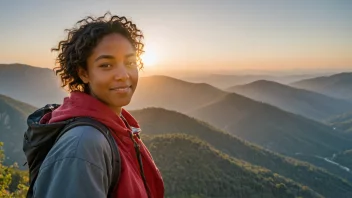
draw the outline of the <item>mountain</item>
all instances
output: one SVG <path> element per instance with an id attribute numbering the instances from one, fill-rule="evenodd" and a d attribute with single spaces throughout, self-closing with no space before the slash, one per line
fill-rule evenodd
<path id="1" fill-rule="evenodd" d="M 345 166 L 351 170 L 352 170 L 352 150 L 348 150 L 343 152 L 342 152 L 334 156 L 333 160 L 342 165 Z"/>
<path id="2" fill-rule="evenodd" d="M 335 174 L 342 175 L 346 178 L 350 178 L 350 173 L 346 174 L 344 170 L 338 167 L 328 163 L 322 159 L 315 159 L 315 155 L 324 156 L 333 156 L 331 154 L 351 148 L 351 143 L 348 141 L 332 133 L 332 129 L 320 123 L 294 115 L 272 106 L 255 101 L 237 94 L 230 94 L 205 84 L 198 84 L 185 82 L 177 79 L 161 76 L 151 76 L 153 77 L 141 78 L 150 81 L 141 81 L 132 102 L 135 106 L 131 105 L 126 109 L 132 110 L 148 107 L 160 107 L 185 113 L 191 115 L 201 109 L 217 102 L 224 98 L 236 95 L 240 102 L 233 100 L 224 101 L 219 107 L 203 114 L 201 111 L 198 118 L 226 131 L 228 130 L 235 135 L 235 127 L 229 128 L 223 126 L 231 125 L 232 121 L 239 120 L 239 126 L 244 128 L 240 131 L 245 134 L 248 129 L 250 134 L 256 138 L 256 132 L 261 133 L 261 117 L 265 116 L 267 126 L 264 127 L 263 135 L 264 141 L 262 142 L 254 140 L 254 143 L 258 144 L 268 149 L 299 158 L 303 158 L 302 154 L 309 155 L 308 159 L 304 156 L 305 161 L 313 162 L 322 166 Z M 252 116 L 254 120 L 259 119 L 259 125 L 254 122 L 250 122 Z M 240 119 L 245 117 L 248 122 L 242 124 Z M 276 123 L 277 118 L 279 122 L 288 123 L 281 126 Z M 238 106 L 240 106 L 241 111 L 232 110 Z M 205 116 L 207 116 L 211 113 L 210 120 L 206 120 Z M 251 142 L 251 139 L 239 136 Z M 295 130 L 299 130 L 297 136 Z M 135 105 L 138 100 L 139 106 Z M 304 137 L 307 132 L 308 137 Z M 261 113 L 256 115 L 257 111 Z M 265 112 L 267 107 L 270 108 Z"/>
<path id="3" fill-rule="evenodd" d="M 341 99 L 337 99 L 314 92 L 302 89 L 292 87 L 278 83 L 264 80 L 260 80 L 249 84 L 236 86 L 228 88 L 227 91 L 236 93 L 254 99 L 252 100 L 260 101 L 276 106 L 284 110 L 307 117 L 311 119 L 314 119 L 319 121 L 330 117 L 333 115 L 341 114 L 347 111 L 352 111 L 352 103 Z"/>
<path id="4" fill-rule="evenodd" d="M 165 76 L 151 76 L 147 77 L 140 77 L 137 89 L 131 102 L 127 107 L 127 109 L 138 109 L 151 106 L 162 107 L 183 112 L 187 112 L 195 108 L 199 105 L 205 104 L 213 100 L 214 98 L 223 96 L 227 93 L 209 85 L 204 83 L 191 83 Z M 51 70 L 47 68 L 42 68 L 21 64 L 0 64 L 0 94 L 2 94 L 27 103 L 37 107 L 40 107 L 50 103 L 55 103 L 62 104 L 63 98 L 68 95 L 59 85 L 59 77 Z"/>
<path id="5" fill-rule="evenodd" d="M 191 113 L 195 117 L 210 123 L 216 127 L 220 128 L 248 141 L 255 143 L 271 150 L 291 156 L 297 153 L 302 153 L 311 155 L 330 156 L 335 153 L 352 147 L 351 142 L 341 137 L 332 130 L 332 128 L 320 123 L 282 110 L 276 107 L 263 103 L 257 102 L 237 94 L 229 94 Z"/>
<path id="6" fill-rule="evenodd" d="M 259 147 L 220 130 L 204 122 L 177 112 L 158 108 L 148 108 L 130 112 L 138 121 L 142 129 L 142 138 L 144 141 L 144 135 L 150 136 L 157 135 L 181 133 L 199 138 L 201 140 L 208 143 L 216 149 L 234 158 L 248 162 L 254 165 L 263 167 L 283 176 L 291 179 L 295 181 L 311 188 L 315 191 L 327 197 L 333 197 L 338 194 L 342 197 L 347 193 L 352 193 L 352 185 L 320 168 L 315 167 L 307 163 L 283 156 Z M 340 172 L 336 171 L 339 175 L 343 175 L 352 181 L 352 175 L 343 171 Z"/>
<path id="7" fill-rule="evenodd" d="M 269 157 L 271 152 L 263 150 L 263 155 L 259 152 L 255 155 L 251 155 L 247 152 L 242 152 L 240 143 L 242 142 L 242 146 L 247 144 L 242 141 L 238 140 L 226 143 L 222 140 L 232 140 L 235 138 L 228 134 L 221 132 L 225 136 L 219 136 L 223 139 L 218 139 L 218 145 L 225 145 L 224 147 L 226 150 L 226 147 L 233 153 L 237 152 L 240 156 L 246 155 L 254 160 L 270 159 L 262 162 L 265 164 L 273 164 L 270 166 L 277 166 L 277 170 L 271 172 L 274 172 L 269 174 L 268 172 L 269 176 L 260 174 L 262 173 L 258 170 L 262 170 L 263 168 L 254 169 L 254 173 L 259 175 L 259 177 L 252 177 L 253 181 L 244 179 L 250 176 L 245 173 L 243 179 L 237 178 L 241 175 L 238 175 L 235 179 L 231 178 L 230 179 L 222 175 L 229 173 L 226 170 L 221 170 L 224 168 L 228 168 L 232 173 L 234 169 L 224 166 L 222 162 L 220 165 L 216 165 L 217 169 L 211 166 L 211 170 L 214 170 L 215 177 L 213 179 L 210 175 L 208 178 L 213 181 L 221 180 L 219 185 L 228 186 L 227 181 L 231 184 L 236 184 L 233 182 L 238 181 L 242 182 L 247 185 L 252 186 L 258 183 L 265 189 L 271 189 L 275 192 L 274 197 L 279 195 L 284 197 L 289 196 L 294 196 L 290 194 L 298 195 L 301 188 L 304 190 L 301 195 L 305 197 L 310 195 L 304 193 L 310 192 L 308 187 L 300 187 L 297 183 L 288 180 L 284 178 L 281 180 L 277 180 L 281 183 L 274 182 L 275 187 L 282 188 L 286 188 L 287 192 L 282 194 L 273 189 L 271 185 L 268 186 L 267 182 L 262 182 L 260 178 L 268 178 L 269 181 L 276 181 L 277 177 L 282 178 L 274 174 L 282 170 L 283 169 L 287 171 L 286 175 L 287 174 L 295 175 L 294 178 L 298 178 L 306 183 L 309 182 L 314 188 L 318 188 L 322 192 L 324 196 L 329 197 L 334 197 L 331 195 L 336 195 L 342 197 L 349 196 L 352 191 L 352 186 L 348 183 L 321 170 L 314 167 L 297 162 L 297 163 L 290 162 L 292 160 L 277 156 L 275 160 L 270 162 L 270 160 L 274 159 Z M 261 194 L 259 193 L 257 187 L 253 192 L 252 188 L 243 185 L 237 188 L 224 187 L 229 190 L 219 192 L 219 190 L 214 190 L 207 185 L 215 183 L 213 182 L 209 184 L 206 184 L 204 188 L 203 187 L 200 189 L 212 189 L 207 195 L 212 195 L 218 193 L 226 193 L 243 193 L 246 197 L 252 193 Z M 168 150 L 161 147 L 156 147 L 150 144 L 149 143 L 149 147 L 153 153 L 153 156 L 156 159 L 160 157 L 165 156 L 169 157 L 173 160 L 178 160 L 178 156 L 172 152 Z M 9 102 L 4 102 L 1 104 L 10 104 L 13 106 L 20 106 L 20 109 L 24 109 L 28 108 L 28 112 L 32 112 L 35 108 L 29 106 L 14 100 L 7 97 L 3 97 Z M 173 181 L 174 175 L 180 175 L 184 172 L 184 167 L 188 168 L 190 164 L 184 164 L 180 158 L 180 166 L 176 166 L 176 173 L 171 173 L 170 179 L 165 179 L 165 181 Z M 190 191 L 185 187 L 185 184 L 181 185 L 177 185 L 181 188 L 176 188 L 176 191 L 170 192 L 173 197 L 181 197 L 184 195 L 177 194 L 181 192 L 191 193 L 195 193 L 194 191 Z M 18 131 L 24 131 L 26 128 L 26 126 L 20 123 L 25 123 L 21 120 L 14 120 L 14 124 L 9 125 L 14 126 L 20 127 L 23 129 L 17 129 L 10 134 L 18 134 Z M 192 155 L 196 155 L 203 159 L 201 152 L 193 152 L 192 149 L 182 146 L 182 148 L 174 147 L 170 145 L 176 151 L 185 151 L 193 153 Z M 166 174 L 163 167 L 162 163 L 170 160 L 163 158 L 160 160 L 156 160 L 160 165 L 162 173 L 167 175 L 169 166 L 165 164 Z M 22 132 L 20 137 L 15 136 L 9 140 L 4 140 L 5 144 L 14 140 L 19 140 L 22 142 Z M 247 163 L 234 159 L 237 162 L 236 166 L 239 166 L 239 164 L 245 164 L 245 167 L 255 167 Z M 281 168 L 279 167 L 284 164 L 290 164 L 291 171 L 287 168 Z M 217 132 L 218 134 L 211 135 L 210 132 L 208 138 L 216 140 L 214 136 L 219 135 L 220 132 Z M 155 152 L 159 152 L 161 148 L 166 153 L 159 156 L 159 154 L 154 154 Z M 203 165 L 207 163 L 194 157 L 191 157 L 191 160 L 201 161 Z M 250 149 L 247 150 L 255 150 L 258 148 L 255 146 L 246 146 Z M 185 178 L 179 178 L 181 179 L 177 184 L 187 181 L 187 177 Z M 167 187 L 168 189 L 175 188 L 172 184 L 170 185 L 166 182 L 168 186 Z M 156 119 L 155 123 L 164 122 L 162 119 Z M 191 123 L 184 123 L 184 126 L 192 126 Z M 17 149 L 22 149 L 18 145 L 22 144 L 17 142 Z M 168 117 L 165 115 L 158 115 L 166 119 Z M 235 146 L 234 142 L 240 142 L 238 146 Z M 173 126 L 166 123 L 162 126 Z M 176 112 L 173 112 L 177 115 L 183 115 Z M 219 171 L 224 171 L 224 174 L 220 174 Z M 161 142 L 167 142 L 164 138 Z M 272 194 L 268 194 L 269 197 L 273 197 Z M 321 182 L 316 183 L 316 180 L 320 180 Z M 195 163 L 196 168 L 200 166 Z M 6 109 L 14 109 L 12 108 L 6 107 Z M 193 183 L 193 179 L 191 181 L 187 186 L 191 183 Z M 271 179 L 273 174 L 275 178 Z M 197 176 L 196 178 L 201 178 L 201 176 Z M 207 157 L 204 159 L 209 160 L 209 158 Z M 170 120 L 174 120 L 170 116 Z M 294 191 L 289 189 L 297 189 Z M 204 194 L 204 190 L 200 192 Z M 142 124 L 145 123 L 141 121 L 141 125 Z M 190 166 L 191 170 L 194 169 Z M 148 118 L 152 118 L 149 115 Z M 15 115 L 17 117 L 21 116 Z M 13 116 L 8 116 L 11 118 Z M 142 129 L 145 130 L 145 127 Z M 186 143 L 187 145 L 190 143 Z M 222 178 L 219 176 L 223 176 Z M 183 190 L 187 189 L 187 191 Z M 280 163 L 278 162 L 283 161 Z M 144 141 L 144 135 L 143 138 Z"/>
<path id="8" fill-rule="evenodd" d="M 329 76 L 325 76 L 314 78 L 303 80 L 289 84 L 292 86 L 299 88 L 310 90 L 312 91 L 321 93 L 332 97 L 339 98 L 347 100 L 352 101 L 352 72 L 347 72 L 343 73 L 336 74 Z"/>
<path id="9" fill-rule="evenodd" d="M 149 77 L 141 77 L 140 79 L 135 93 L 130 104 L 127 107 L 127 109 L 139 109 L 147 107 L 161 107 L 182 112 L 188 112 L 196 108 L 201 105 L 207 104 L 216 98 L 226 95 L 227 93 L 209 85 L 204 83 L 191 83 L 183 81 L 173 78 L 165 76 L 153 76 Z"/>
<path id="10" fill-rule="evenodd" d="M 272 75 L 239 75 L 241 74 L 236 75 L 228 74 L 229 75 L 221 74 L 197 74 L 199 75 L 186 76 L 182 76 L 176 77 L 179 79 L 190 82 L 195 83 L 206 83 L 211 85 L 220 89 L 225 89 L 229 87 L 230 86 L 240 85 L 250 83 L 259 80 L 268 80 L 277 82 L 285 84 L 312 77 L 315 75 L 284 75 L 280 76 Z"/>
<path id="11" fill-rule="evenodd" d="M 303 186 L 260 167 L 253 166 L 245 162 L 233 158 L 215 149 L 208 144 L 196 138 L 185 135 L 175 135 L 165 135 L 154 137 L 149 140 L 147 137 L 145 142 L 153 156 L 155 161 L 163 176 L 166 192 L 166 197 L 178 198 L 185 197 L 203 197 L 207 198 L 218 197 L 237 197 L 241 198 L 258 197 L 268 198 L 301 197 L 323 197 L 307 187 Z"/>
<path id="12" fill-rule="evenodd" d="M 342 131 L 350 137 L 352 137 L 352 112 L 348 112 L 340 115 L 334 116 L 326 120 L 326 123 L 337 130 Z"/>
<path id="13" fill-rule="evenodd" d="M 3 146 L 6 158 L 4 162 L 5 165 L 9 165 L 15 162 L 19 164 L 23 164 L 26 160 L 22 148 L 24 131 L 27 129 L 27 118 L 29 114 L 36 110 L 34 107 L 25 103 L 18 101 L 3 95 L 0 95 L 0 142 L 4 142 L 4 146 Z"/>
<path id="14" fill-rule="evenodd" d="M 5 95 L 20 101 L 24 101 L 32 106 L 41 107 L 47 104 L 52 103 L 62 103 L 63 98 L 68 94 L 61 88 L 60 89 L 58 78 L 53 71 L 47 68 L 40 68 L 22 64 L 0 64 L 0 94 Z"/>

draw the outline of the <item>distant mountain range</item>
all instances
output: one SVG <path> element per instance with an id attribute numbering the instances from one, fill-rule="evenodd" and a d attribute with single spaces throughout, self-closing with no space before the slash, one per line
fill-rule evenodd
<path id="1" fill-rule="evenodd" d="M 0 141 L 5 143 L 3 148 L 5 152 L 5 165 L 10 165 L 16 162 L 22 165 L 22 164 L 26 162 L 24 154 L 22 148 L 24 131 L 27 129 L 27 116 L 36 109 L 32 106 L 27 104 L 13 99 L 3 95 L 0 95 Z"/>
<path id="2" fill-rule="evenodd" d="M 347 159 L 342 153 L 352 149 L 352 139 L 346 137 L 347 130 L 339 125 L 348 121 L 352 106 L 346 99 L 325 95 L 318 91 L 303 90 L 274 82 L 260 80 L 249 84 L 234 87 L 227 91 L 222 90 L 205 83 L 193 83 L 165 76 L 141 77 L 135 94 L 130 105 L 126 106 L 142 125 L 143 137 L 166 178 L 176 178 L 180 180 L 165 179 L 169 197 L 222 197 L 238 193 L 242 196 L 251 196 L 257 194 L 263 197 L 319 197 L 319 194 L 325 197 L 352 197 L 352 173 L 346 169 L 345 160 L 335 161 L 338 156 Z M 61 103 L 66 94 L 59 86 L 57 79 L 52 70 L 15 64 L 13 65 L 0 65 L 0 108 L 0 141 L 5 142 L 6 163 L 23 162 L 24 157 L 22 149 L 23 133 L 26 128 L 25 118 L 38 107 L 51 103 Z M 192 171 L 199 175 L 200 180 L 190 175 Z M 212 187 L 206 179 L 216 181 Z M 236 188 L 238 180 L 243 186 Z M 205 165 L 208 161 L 210 170 Z M 186 171 L 185 167 L 189 167 L 190 172 Z M 271 193 L 265 190 L 271 188 Z M 193 170 L 198 166 L 200 170 Z M 205 193 L 202 189 L 209 189 Z"/>
<path id="3" fill-rule="evenodd" d="M 192 115 L 213 125 L 225 131 L 227 131 L 239 137 L 262 146 L 268 149 L 291 156 L 297 153 L 301 153 L 324 156 L 329 156 L 338 151 L 347 149 L 352 147 L 352 143 L 338 135 L 332 128 L 315 121 L 284 111 L 276 107 L 263 103 L 257 102 L 234 93 L 225 96 L 191 113 Z"/>
<path id="4" fill-rule="evenodd" d="M 261 195 L 265 197 L 290 197 L 294 196 L 317 197 L 321 194 L 326 197 L 332 197 L 336 195 L 341 197 L 352 196 L 352 185 L 339 178 L 311 165 L 278 155 L 236 138 L 227 133 L 222 132 L 207 124 L 174 111 L 155 108 L 150 108 L 131 112 L 140 123 L 145 134 L 142 136 L 164 176 L 167 193 L 171 197 L 187 197 L 192 194 L 204 197 L 217 197 L 234 195 L 247 196 Z M 6 130 L 4 134 L 12 134 L 5 139 L 1 138 L 0 141 L 5 142 L 5 150 L 12 152 L 7 152 L 8 160 L 22 161 L 22 157 L 16 159 L 22 152 L 23 133 L 26 128 L 25 121 L 12 119 L 19 116 L 15 114 L 21 111 L 23 118 L 35 110 L 35 108 L 7 97 L 2 98 L 0 105 L 9 104 L 6 111 L 9 116 L 6 120 L 14 120 L 3 126 L 13 129 L 12 131 Z M 9 149 L 6 149 L 6 145 L 12 145 L 11 149 L 20 151 L 13 152 Z M 317 183 L 317 179 L 322 181 Z"/>
<path id="5" fill-rule="evenodd" d="M 45 68 L 40 68 L 22 64 L 0 64 L 0 94 L 8 96 L 20 101 L 25 101 L 27 103 L 36 107 L 41 107 L 47 104 L 52 103 L 61 103 L 63 98 L 68 95 L 61 87 L 60 89 L 58 78 L 52 70 Z"/>
<path id="6" fill-rule="evenodd" d="M 335 193 L 335 189 L 346 185 L 341 179 L 309 164 L 292 159 L 261 148 L 248 142 L 241 140 L 234 136 L 220 130 L 202 121 L 198 120 L 177 112 L 158 108 L 147 108 L 141 110 L 131 111 L 132 115 L 138 120 L 142 128 L 142 139 L 146 133 L 146 135 L 156 135 L 175 134 L 180 133 L 196 137 L 205 142 L 209 143 L 212 147 L 237 159 L 245 161 L 257 166 L 260 166 L 268 169 L 285 177 L 310 187 L 315 191 L 327 197 L 333 197 Z M 336 172 L 341 176 L 343 175 L 350 180 L 352 179 L 352 175 L 346 171 Z M 350 191 L 350 188 L 348 184 L 345 189 L 340 189 L 339 193 L 345 192 L 346 193 Z M 342 197 L 347 195 L 341 195 Z M 318 180 L 321 182 L 316 182 Z"/>
<path id="7" fill-rule="evenodd" d="M 321 93 L 332 97 L 339 98 L 347 100 L 352 101 L 352 72 L 344 72 L 346 73 L 341 73 L 329 76 L 325 76 L 319 77 L 303 80 L 290 84 L 290 85 L 295 87 L 309 90 Z"/>
<path id="8" fill-rule="evenodd" d="M 201 74 L 197 75 L 189 76 L 185 76 L 175 77 L 177 78 L 186 81 L 194 83 L 206 83 L 211 85 L 220 89 L 225 89 L 231 86 L 241 85 L 249 83 L 260 80 L 264 80 L 273 81 L 281 83 L 286 84 L 313 77 L 316 75 L 285 75 L 281 76 L 267 75 L 234 75 L 228 74 L 230 75 L 218 74 L 212 74 L 204 75 L 206 74 L 200 75 Z"/>
<path id="9" fill-rule="evenodd" d="M 191 83 L 183 81 L 173 78 L 165 76 L 152 76 L 150 77 L 144 77 L 140 78 L 137 88 L 130 105 L 127 106 L 127 109 L 140 109 L 146 107 L 161 107 L 172 110 L 176 110 L 182 112 L 189 112 L 195 109 L 200 106 L 208 103 L 214 100 L 214 98 L 223 96 L 228 93 L 215 88 L 214 87 L 204 83 Z"/>
<path id="10" fill-rule="evenodd" d="M 321 121 L 330 117 L 333 115 L 337 115 L 343 113 L 347 111 L 352 111 L 352 103 L 341 99 L 338 99 L 321 94 L 311 91 L 296 88 L 270 81 L 260 80 L 244 85 L 240 85 L 228 88 L 227 91 L 234 92 L 239 94 L 253 99 L 254 100 L 264 102 L 280 108 L 286 111 L 295 113 L 313 119 Z"/>
<path id="11" fill-rule="evenodd" d="M 277 152 L 291 155 L 298 153 L 312 154 L 325 156 L 330 155 L 340 150 L 345 150 L 352 146 L 350 142 L 336 135 L 333 128 L 288 112 L 262 102 L 258 102 L 240 95 L 226 92 L 204 83 L 191 83 L 165 76 L 153 76 L 141 78 L 131 104 L 125 107 L 130 110 L 148 107 L 159 107 L 184 113 L 194 116 L 215 126 L 238 136 L 248 141 L 250 141 Z M 35 98 L 35 95 L 40 93 L 37 88 L 26 87 L 26 92 L 19 92 L 25 98 L 30 96 Z M 32 75 L 32 78 L 25 78 L 26 84 L 35 84 L 28 81 L 37 81 Z M 329 105 L 325 110 L 322 106 L 319 111 L 326 112 L 331 112 Z M 25 66 L 14 65 L 15 69 L 16 68 Z M 337 108 L 340 111 L 340 106 L 336 104 Z M 284 89 L 281 92 L 289 92 Z M 303 108 L 297 105 L 297 109 Z M 30 67 L 26 70 L 34 69 Z M 318 109 L 312 104 L 313 108 Z"/>

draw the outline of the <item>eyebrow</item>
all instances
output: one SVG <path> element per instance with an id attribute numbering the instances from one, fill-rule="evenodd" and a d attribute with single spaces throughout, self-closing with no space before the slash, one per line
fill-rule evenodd
<path id="1" fill-rule="evenodd" d="M 111 55 L 102 55 L 98 57 L 97 57 L 94 62 L 96 62 L 101 59 L 113 59 L 115 58 Z"/>
<path id="2" fill-rule="evenodd" d="M 115 59 L 115 57 L 111 55 L 102 55 L 98 57 L 97 57 L 94 62 L 96 62 L 101 59 Z M 135 53 L 132 53 L 125 55 L 125 58 L 127 58 L 137 55 Z"/>
<path id="3" fill-rule="evenodd" d="M 131 53 L 126 55 L 125 54 L 125 58 L 133 57 L 137 55 L 135 53 Z"/>

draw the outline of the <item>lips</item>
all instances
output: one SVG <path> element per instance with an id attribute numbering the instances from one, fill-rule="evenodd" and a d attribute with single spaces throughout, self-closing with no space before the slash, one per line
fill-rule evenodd
<path id="1" fill-rule="evenodd" d="M 119 93 L 127 93 L 131 88 L 131 86 L 119 86 L 117 87 L 112 88 L 109 90 Z"/>
<path id="2" fill-rule="evenodd" d="M 120 89 L 131 88 L 131 85 L 125 85 L 121 86 L 117 86 L 109 89 L 111 90 Z"/>

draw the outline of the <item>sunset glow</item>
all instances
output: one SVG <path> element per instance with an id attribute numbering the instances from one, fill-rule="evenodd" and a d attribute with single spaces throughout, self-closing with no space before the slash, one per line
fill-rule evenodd
<path id="1" fill-rule="evenodd" d="M 59 1 L 49 4 L 44 4 L 38 0 L 19 3 L 0 3 L 0 24 L 2 28 L 0 40 L 0 63 L 22 63 L 40 67 L 53 67 L 55 58 L 49 50 L 65 37 L 64 29 L 71 28 L 73 24 L 86 15 L 100 15 L 108 10 L 117 15 L 123 15 L 132 20 L 142 31 L 145 39 L 145 53 L 142 57 L 145 68 L 171 71 L 176 69 L 189 70 L 236 70 L 240 69 L 249 70 L 330 69 L 352 69 L 352 11 L 352 3 L 348 1 L 282 1 L 274 0 L 222 1 L 196 0 L 191 2 L 179 1 L 171 1 L 167 3 L 157 0 L 152 3 L 126 1 L 122 0 L 117 3 L 111 0 L 101 1 L 93 1 L 86 3 Z M 22 15 L 12 16 L 14 8 Z M 63 17 L 61 11 L 66 8 L 70 8 Z"/>
<path id="2" fill-rule="evenodd" d="M 149 52 L 145 52 L 141 57 L 145 67 L 151 67 L 155 66 L 156 62 L 157 62 L 157 58 L 156 54 L 152 51 L 147 51 Z"/>

